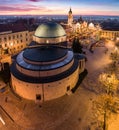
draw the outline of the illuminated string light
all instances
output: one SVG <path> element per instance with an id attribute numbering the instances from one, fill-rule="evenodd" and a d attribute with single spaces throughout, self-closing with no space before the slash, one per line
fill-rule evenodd
<path id="1" fill-rule="evenodd" d="M 1 118 L 3 117 L 0 117 L 0 121 L 1 121 L 3 125 L 5 125 L 5 121 Z"/>

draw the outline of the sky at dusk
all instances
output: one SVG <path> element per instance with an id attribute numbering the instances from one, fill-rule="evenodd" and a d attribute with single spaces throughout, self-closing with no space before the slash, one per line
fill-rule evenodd
<path id="1" fill-rule="evenodd" d="M 115 15 L 119 16 L 119 0 L 0 0 L 0 15 L 55 15 L 53 14 L 60 15 L 67 15 L 68 12 L 70 7 L 71 7 L 74 15 Z"/>

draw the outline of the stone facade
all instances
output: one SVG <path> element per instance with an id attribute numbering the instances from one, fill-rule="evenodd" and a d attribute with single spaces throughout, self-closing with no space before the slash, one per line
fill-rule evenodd
<path id="1" fill-rule="evenodd" d="M 12 86 L 15 92 L 22 97 L 26 99 L 37 101 L 38 99 L 37 100 L 38 96 L 37 98 L 38 95 L 40 99 L 41 98 L 39 101 L 43 102 L 44 101 L 54 99 L 60 97 L 64 95 L 73 88 L 76 84 L 78 80 L 79 76 L 79 70 L 78 67 L 74 73 L 73 73 L 68 77 L 57 81 L 46 83 L 40 83 L 42 84 L 38 83 L 39 84 L 35 83 L 36 84 L 20 81 L 20 80 L 16 78 L 12 75 Z"/>
<path id="2" fill-rule="evenodd" d="M 0 33 L 0 43 L 2 50 L 2 52 L 0 53 L 4 54 L 4 51 L 7 50 L 8 50 L 9 55 L 10 54 L 14 54 L 19 52 L 25 48 L 32 40 L 32 36 L 34 32 L 33 30 L 33 32 L 25 31 L 20 31 L 22 32 L 18 32 L 12 33 L 13 32 Z"/>

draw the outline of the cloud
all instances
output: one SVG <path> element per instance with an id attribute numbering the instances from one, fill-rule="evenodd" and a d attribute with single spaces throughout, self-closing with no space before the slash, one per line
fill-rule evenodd
<path id="1" fill-rule="evenodd" d="M 0 15 L 7 15 L 5 14 L 9 15 L 10 14 L 15 15 L 19 14 L 17 15 L 32 14 L 37 15 L 35 14 L 39 15 L 42 14 L 40 15 L 45 14 L 50 14 L 48 13 L 53 14 L 54 10 L 52 10 L 46 7 L 38 5 L 34 5 L 28 4 L 24 6 L 24 4 L 15 4 L 14 6 L 10 5 L 0 5 Z"/>
<path id="2" fill-rule="evenodd" d="M 37 10 L 42 11 L 46 9 L 45 7 L 41 6 L 25 5 L 25 6 L 21 4 L 16 4 L 15 6 L 5 5 L 0 5 L 0 11 L 13 11 L 11 12 L 18 11 L 22 12 L 27 11 L 34 11 L 32 10 L 36 11 Z"/>
<path id="3" fill-rule="evenodd" d="M 39 2 L 44 0 L 26 0 L 28 1 L 35 2 Z"/>

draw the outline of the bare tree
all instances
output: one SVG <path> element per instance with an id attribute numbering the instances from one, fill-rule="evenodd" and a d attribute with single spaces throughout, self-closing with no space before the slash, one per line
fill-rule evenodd
<path id="1" fill-rule="evenodd" d="M 117 74 L 115 73 L 119 70 L 118 69 L 116 62 L 112 62 L 104 69 L 108 72 L 113 73 Z"/>
<path id="2" fill-rule="evenodd" d="M 119 54 L 116 52 L 114 52 L 110 54 L 110 56 L 111 60 L 115 62 L 119 60 Z"/>
<path id="3" fill-rule="evenodd" d="M 115 75 L 116 74 L 102 73 L 103 74 L 99 75 L 99 79 L 100 85 L 103 91 L 103 94 L 99 95 L 97 99 L 93 103 L 93 109 L 95 114 L 94 114 L 97 119 L 101 122 L 102 122 L 102 126 L 103 130 L 108 130 L 108 123 L 111 116 L 112 115 L 118 113 L 119 105 L 119 101 L 117 97 L 116 96 L 117 89 L 118 85 L 118 81 Z"/>
<path id="4" fill-rule="evenodd" d="M 102 126 L 101 126 L 103 130 L 108 130 L 109 120 L 111 116 L 118 113 L 119 106 L 119 102 L 117 98 L 115 97 L 111 97 L 113 96 L 106 94 L 102 94 L 104 95 L 100 95 L 97 99 L 97 100 L 93 102 L 93 108 L 94 116 L 98 121 L 102 123 Z"/>
<path id="5" fill-rule="evenodd" d="M 105 94 L 111 95 L 115 94 L 117 91 L 119 81 L 117 79 L 114 73 L 112 74 L 107 73 L 103 73 L 99 75 L 99 82 L 102 84 L 100 85 L 102 89 L 107 93 Z"/>

